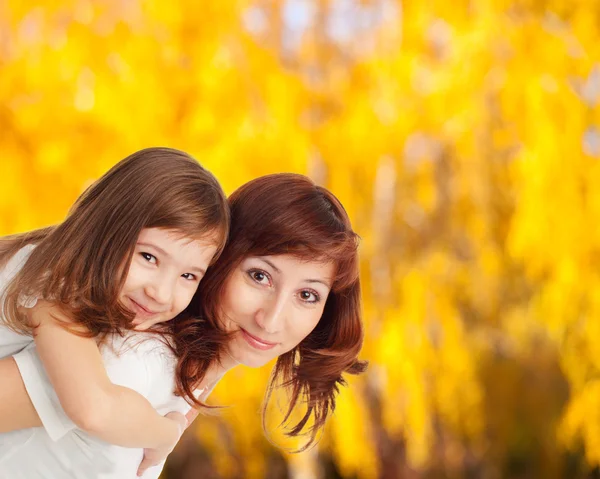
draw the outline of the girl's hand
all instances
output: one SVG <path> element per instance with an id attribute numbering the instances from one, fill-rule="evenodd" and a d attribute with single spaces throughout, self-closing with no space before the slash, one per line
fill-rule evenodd
<path id="1" fill-rule="evenodd" d="M 187 425 L 186 428 L 193 422 L 200 412 L 199 409 L 193 408 L 186 414 L 186 416 L 185 417 L 187 421 Z"/>
<path id="2" fill-rule="evenodd" d="M 178 412 L 170 412 L 164 416 L 178 422 L 180 429 L 180 433 L 175 443 L 166 446 L 162 448 L 150 449 L 144 449 L 144 457 L 138 469 L 137 474 L 138 477 L 143 475 L 146 470 L 151 467 L 160 464 L 170 454 L 176 445 L 189 423 L 187 421 L 186 416 Z"/>

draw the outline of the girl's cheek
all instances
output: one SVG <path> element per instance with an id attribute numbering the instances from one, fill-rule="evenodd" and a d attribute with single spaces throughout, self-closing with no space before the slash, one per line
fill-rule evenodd
<path id="1" fill-rule="evenodd" d="M 131 289 L 135 287 L 137 283 L 140 283 L 140 276 L 141 278 L 140 269 L 141 269 L 134 259 L 131 264 L 127 275 L 125 279 L 125 287 Z"/>
<path id="2" fill-rule="evenodd" d="M 179 312 L 183 311 L 191 302 L 193 298 L 194 294 L 193 293 L 191 294 L 187 294 L 181 305 L 178 306 L 180 307 Z"/>

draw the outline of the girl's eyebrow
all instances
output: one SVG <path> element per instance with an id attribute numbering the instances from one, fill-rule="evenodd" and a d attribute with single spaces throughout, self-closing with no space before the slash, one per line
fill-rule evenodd
<path id="1" fill-rule="evenodd" d="M 156 245 L 151 243 L 137 242 L 137 245 L 142 246 L 151 247 L 155 249 L 160 253 L 165 256 L 169 258 L 171 258 L 171 255 L 166 252 L 165 250 L 160 247 Z"/>
<path id="2" fill-rule="evenodd" d="M 151 243 L 137 242 L 138 247 L 139 246 L 150 247 L 155 249 L 156 250 L 162 255 L 168 258 L 168 259 L 172 259 L 171 255 L 163 249 L 160 247 L 156 245 Z M 191 266 L 189 271 L 193 271 L 202 275 L 206 274 L 206 269 L 196 266 Z"/>

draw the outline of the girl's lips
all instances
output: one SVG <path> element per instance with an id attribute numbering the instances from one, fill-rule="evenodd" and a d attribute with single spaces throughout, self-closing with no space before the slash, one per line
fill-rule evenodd
<path id="1" fill-rule="evenodd" d="M 265 341 L 249 333 L 241 327 L 240 329 L 242 335 L 248 344 L 256 349 L 264 351 L 269 350 L 276 346 L 279 343 L 273 343 Z"/>
<path id="2" fill-rule="evenodd" d="M 141 315 L 148 316 L 152 316 L 156 314 L 156 312 L 149 310 L 141 305 L 131 298 L 129 298 L 137 313 L 140 313 Z"/>

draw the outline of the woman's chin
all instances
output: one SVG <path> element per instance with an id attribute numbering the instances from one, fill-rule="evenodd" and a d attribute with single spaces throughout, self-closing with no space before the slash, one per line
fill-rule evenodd
<path id="1" fill-rule="evenodd" d="M 228 355 L 236 364 L 240 364 L 250 368 L 260 368 L 266 365 L 278 356 L 277 352 L 278 348 L 277 346 L 271 350 L 260 350 L 254 347 L 246 341 L 242 335 L 241 331 L 238 331 L 229 344 L 228 351 Z"/>
<path id="2" fill-rule="evenodd" d="M 268 363 L 272 358 L 268 357 L 263 357 L 259 354 L 253 351 L 240 351 L 239 350 L 231 354 L 231 356 L 237 363 L 245 366 L 251 368 L 258 368 L 262 367 Z"/>

